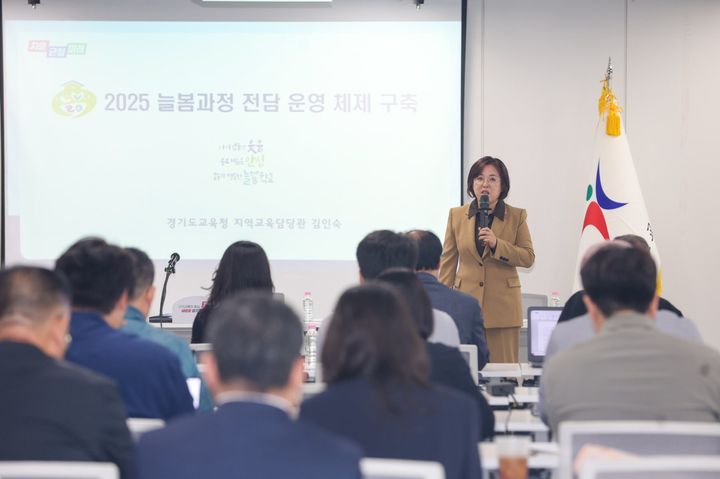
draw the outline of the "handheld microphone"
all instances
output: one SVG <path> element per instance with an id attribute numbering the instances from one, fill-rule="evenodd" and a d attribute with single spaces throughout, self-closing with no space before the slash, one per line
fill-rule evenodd
<path id="1" fill-rule="evenodd" d="M 478 207 L 480 228 L 484 228 L 489 227 L 489 212 L 490 208 L 488 195 L 482 194 L 478 200 Z"/>
<path id="2" fill-rule="evenodd" d="M 175 267 L 177 263 L 180 260 L 180 256 L 177 252 L 172 253 L 172 254 L 167 266 L 164 270 L 164 272 L 169 273 L 175 273 Z"/>

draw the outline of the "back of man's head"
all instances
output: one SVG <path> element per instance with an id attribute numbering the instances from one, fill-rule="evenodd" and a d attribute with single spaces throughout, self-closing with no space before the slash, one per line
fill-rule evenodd
<path id="1" fill-rule="evenodd" d="M 79 241 L 72 245 L 56 262 L 55 269 L 66 276 L 71 286 L 73 293 L 73 307 L 92 310 L 106 315 L 112 311 L 124 292 L 130 291 L 133 287 L 132 259 L 122 248 L 107 243 L 101 238 L 87 238 Z"/>
<path id="2" fill-rule="evenodd" d="M 61 274 L 44 268 L 20 266 L 7 269 L 0 272 L 0 327 L 12 325 L 20 325 L 32 328 L 41 327 L 58 308 L 68 310 L 71 303 L 71 291 L 68 282 Z"/>
<path id="3" fill-rule="evenodd" d="M 256 391 L 266 391 L 277 388 L 283 388 L 288 384 L 292 367 L 299 357 L 303 340 L 302 326 L 299 318 L 288 306 L 274 299 L 269 294 L 254 292 L 243 292 L 224 300 L 211 313 L 208 334 L 221 383 L 226 384 L 241 382 Z"/>
<path id="4" fill-rule="evenodd" d="M 657 269 L 654 261 L 648 251 L 629 246 L 625 243 L 614 241 L 605 244 L 599 248 L 586 260 L 581 268 L 581 277 L 585 292 L 606 318 L 622 310 L 632 310 L 643 314 L 647 312 L 655 295 L 656 289 Z"/>
<path id="5" fill-rule="evenodd" d="M 441 240 L 432 232 L 427 230 L 412 230 L 407 234 L 416 241 L 418 248 L 418 258 L 415 269 L 417 271 L 431 271 L 438 270 L 443 247 Z"/>
<path id="6" fill-rule="evenodd" d="M 621 235 L 614 238 L 614 240 L 624 241 L 634 247 L 646 251 L 650 252 L 650 247 L 647 242 L 644 238 L 638 235 L 632 234 L 624 234 L 626 235 Z"/>
<path id="7" fill-rule="evenodd" d="M 376 278 L 381 272 L 390 267 L 401 267 L 415 269 L 418 255 L 418 247 L 415 241 L 407 236 L 387 230 L 378 230 L 367 235 L 359 244 L 356 251 L 356 255 L 361 275 L 367 280 Z"/>
<path id="8" fill-rule="evenodd" d="M 137 248 L 130 247 L 125 249 L 131 259 L 133 276 L 133 286 L 128 295 L 130 302 L 140 299 L 153 284 L 155 271 L 153 262 L 145 252 Z"/>

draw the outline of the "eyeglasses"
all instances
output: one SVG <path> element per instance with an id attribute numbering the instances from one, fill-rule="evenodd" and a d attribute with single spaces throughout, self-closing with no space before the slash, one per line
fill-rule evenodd
<path id="1" fill-rule="evenodd" d="M 483 184 L 487 182 L 488 184 L 492 185 L 499 184 L 500 180 L 498 177 L 494 176 L 490 176 L 486 178 L 483 178 L 482 176 L 478 176 L 474 178 L 474 182 L 476 183 Z"/>

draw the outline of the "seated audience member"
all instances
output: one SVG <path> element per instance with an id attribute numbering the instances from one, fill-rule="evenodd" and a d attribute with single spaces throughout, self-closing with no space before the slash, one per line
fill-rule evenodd
<path id="1" fill-rule="evenodd" d="M 73 292 L 72 314 L 70 328 L 73 340 L 66 354 L 67 360 L 109 377 L 116 381 L 130 417 L 169 419 L 182 414 L 194 411 L 191 397 L 177 358 L 163 346 L 119 330 L 125 324 L 124 316 L 128 302 L 128 292 L 133 286 L 132 260 L 125 251 L 98 238 L 87 238 L 79 241 L 70 247 L 56 262 L 56 270 L 67 276 Z"/>
<path id="2" fill-rule="evenodd" d="M 587 314 L 587 309 L 583 301 L 583 291 L 579 290 L 568 298 L 559 317 L 558 322 L 564 322 L 581 316 Z M 625 241 L 634 247 L 642 249 L 649 252 L 650 248 L 645 239 L 640 236 L 632 234 L 616 236 L 615 240 Z M 669 311 L 680 317 L 683 317 L 683 313 L 667 300 L 661 297 L 659 300 L 659 305 L 658 309 L 662 311 Z"/>
<path id="3" fill-rule="evenodd" d="M 385 271 L 378 276 L 378 280 L 393 286 L 407 303 L 418 332 L 423 340 L 430 362 L 430 381 L 464 392 L 476 400 L 478 407 L 480 422 L 479 429 L 482 440 L 493 438 L 495 424 L 494 413 L 479 390 L 470 374 L 470 368 L 458 349 L 441 344 L 428 342 L 427 338 L 431 335 L 433 326 L 432 307 L 428 296 L 421 282 L 412 270 L 401 268 L 392 268 Z"/>
<path id="4" fill-rule="evenodd" d="M 117 465 L 123 478 L 133 477 L 135 473 L 134 447 L 126 423 L 125 410 L 115 385 L 108 379 L 62 360 L 69 338 L 67 333 L 70 320 L 71 289 L 62 276 L 45 269 L 30 267 L 17 267 L 0 272 L 0 382 L 2 389 L 0 396 L 0 461 L 75 461 L 112 462 Z"/>
<path id="5" fill-rule="evenodd" d="M 124 316 L 126 321 L 121 330 L 136 335 L 164 346 L 176 356 L 180 363 L 182 372 L 186 379 L 191 378 L 201 379 L 194 356 L 186 341 L 177 336 L 147 323 L 147 318 L 155 295 L 156 289 L 153 285 L 155 271 L 153 263 L 146 253 L 136 248 L 124 248 L 132 260 L 134 284 L 128 295 L 129 304 Z M 208 410 L 213 408 L 212 400 L 204 382 L 201 381 L 199 410 Z"/>
<path id="6" fill-rule="evenodd" d="M 559 352 L 577 344 L 584 342 L 594 337 L 595 333 L 591 317 L 587 313 L 579 317 L 556 325 L 551 334 L 545 354 L 545 362 Z M 656 328 L 663 333 L 700 343 L 702 339 L 696 325 L 689 319 L 680 317 L 670 311 L 664 310 L 659 310 L 653 319 Z"/>
<path id="7" fill-rule="evenodd" d="M 397 267 L 414 269 L 418 255 L 418 248 L 416 242 L 407 236 L 387 230 L 379 230 L 370 233 L 359 243 L 356 252 L 356 256 L 359 268 L 360 283 L 377 278 L 380 273 L 388 268 Z M 457 347 L 460 343 L 457 327 L 450 315 L 434 308 L 433 313 L 434 329 L 429 341 Z M 318 339 L 319 350 L 321 353 L 332 316 L 330 316 L 321 323 Z"/>
<path id="8" fill-rule="evenodd" d="M 207 303 L 197 314 L 193 323 L 191 341 L 193 343 L 202 343 L 206 342 L 205 334 L 212 311 L 223 299 L 241 291 L 250 290 L 257 290 L 272 293 L 274 289 L 268 258 L 264 250 L 260 245 L 250 241 L 237 241 L 229 246 L 225 251 L 213 276 L 213 282 Z"/>
<path id="9" fill-rule="evenodd" d="M 648 420 L 717 421 L 720 417 L 720 354 L 706 346 L 668 335 L 658 330 L 651 318 L 656 315 L 658 302 L 656 287 L 657 270 L 653 259 L 648 252 L 632 247 L 621 241 L 613 241 L 602 246 L 589 257 L 580 269 L 585 293 L 585 303 L 597 334 L 592 339 L 556 354 L 546 363 L 541 383 L 542 405 L 541 414 L 555 433 L 563 420 Z"/>
<path id="10" fill-rule="evenodd" d="M 138 446 L 140 477 L 151 479 L 161 478 L 188 479 L 204 478 L 226 479 L 360 479 L 359 462 L 362 452 L 354 445 L 311 425 L 292 420 L 302 394 L 303 361 L 299 354 L 303 340 L 302 326 L 299 319 L 288 307 L 269 296 L 258 293 L 242 293 L 225 300 L 213 309 L 207 336 L 214 349 L 203 356 L 206 377 L 219 409 L 213 413 L 203 413 L 176 421 L 165 428 L 143 435 Z"/>
<path id="11" fill-rule="evenodd" d="M 367 457 L 436 461 L 444 465 L 446 479 L 479 478 L 481 473 L 478 451 L 479 423 L 476 402 L 465 394 L 429 382 L 429 360 L 405 302 L 394 289 L 387 285 L 375 283 L 354 287 L 344 293 L 337 303 L 322 354 L 322 358 L 327 386 L 325 391 L 303 402 L 300 416 L 302 420 L 315 424 L 359 443 Z"/>
<path id="12" fill-rule="evenodd" d="M 438 281 L 440 259 L 443 247 L 442 242 L 432 231 L 414 230 L 407 234 L 417 242 L 419 254 L 415 269 L 431 301 L 433 308 L 446 312 L 455 322 L 458 329 L 461 344 L 473 344 L 477 346 L 478 352 L 478 369 L 483 369 L 489 358 L 489 350 L 486 341 L 484 323 L 481 308 L 478 300 L 469 295 L 448 287 Z"/>

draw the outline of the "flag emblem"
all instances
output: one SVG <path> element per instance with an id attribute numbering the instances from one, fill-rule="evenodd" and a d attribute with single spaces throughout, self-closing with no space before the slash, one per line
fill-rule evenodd
<path id="1" fill-rule="evenodd" d="M 626 234 L 634 234 L 645 239 L 660 271 L 660 258 L 626 134 L 620 115 L 622 111 L 610 83 L 611 75 L 611 67 L 603 83 L 602 91 L 598 104 L 599 119 L 596 132 L 594 160 L 585 192 L 585 212 L 582 224 L 575 274 L 575 290 L 581 289 L 579 274 L 580 265 L 587 250 L 595 244 Z M 658 275 L 658 286 L 662 284 Z"/>

